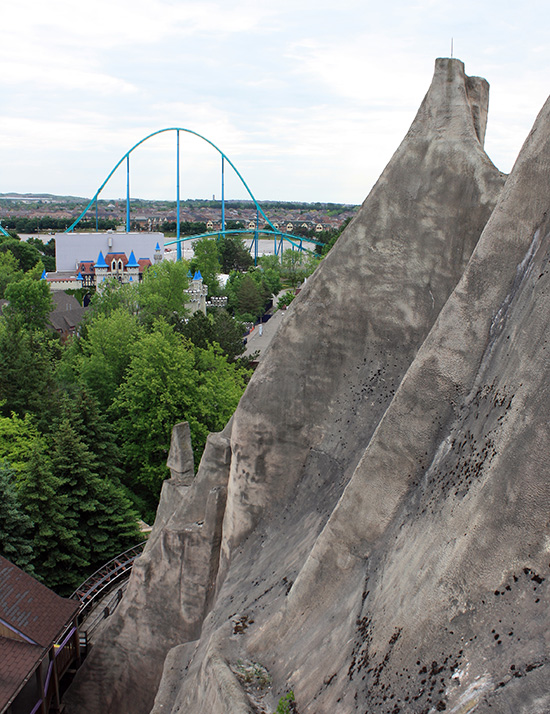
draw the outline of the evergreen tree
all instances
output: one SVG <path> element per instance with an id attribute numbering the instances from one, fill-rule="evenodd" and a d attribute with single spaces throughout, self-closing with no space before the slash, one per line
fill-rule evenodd
<path id="1" fill-rule="evenodd" d="M 222 273 L 228 274 L 234 270 L 242 272 L 246 272 L 254 263 L 253 259 L 245 245 L 244 239 L 234 236 L 224 236 L 217 243 L 221 264 Z"/>
<path id="2" fill-rule="evenodd" d="M 232 361 L 238 358 L 245 350 L 244 336 L 245 332 L 242 322 L 234 318 L 224 309 L 217 309 L 214 315 L 214 338 L 213 342 L 217 342 L 229 359 Z"/>
<path id="3" fill-rule="evenodd" d="M 15 484 L 15 472 L 5 463 L 0 463 L 0 554 L 22 569 L 32 573 L 33 569 L 31 564 L 33 551 L 31 538 L 32 534 L 31 530 L 33 525 L 31 518 L 22 510 Z"/>
<path id="4" fill-rule="evenodd" d="M 18 481 L 18 494 L 21 505 L 34 523 L 32 532 L 33 564 L 37 577 L 49 587 L 62 594 L 69 594 L 82 580 L 82 574 L 89 565 L 87 550 L 84 546 L 75 513 L 68 510 L 69 495 L 62 479 L 53 474 L 51 461 L 46 454 L 44 444 L 41 448 L 37 445 Z"/>
<path id="5" fill-rule="evenodd" d="M 200 310 L 192 315 L 187 322 L 180 327 L 179 331 L 192 342 L 195 346 L 204 348 L 215 340 L 215 333 L 214 322 L 211 316 L 204 315 Z"/>
<path id="6" fill-rule="evenodd" d="M 250 315 L 255 319 L 261 314 L 263 307 L 263 295 L 256 282 L 251 275 L 247 273 L 243 278 L 236 292 L 237 302 L 236 309 L 240 315 Z"/>
<path id="7" fill-rule="evenodd" d="M 99 506 L 88 520 L 89 528 L 97 534 L 97 542 L 90 556 L 93 563 L 102 563 L 143 539 L 138 524 L 138 517 L 132 505 L 131 492 L 121 483 L 122 471 L 119 461 L 119 449 L 115 442 L 113 431 L 94 396 L 80 389 L 71 401 L 72 422 L 89 451 L 90 456 L 89 463 L 90 469 L 97 474 L 97 478 L 91 481 Z"/>
<path id="8" fill-rule="evenodd" d="M 41 415 L 49 410 L 53 393 L 53 370 L 55 355 L 55 345 L 43 330 L 29 331 L 22 326 L 17 319 L 6 319 L 3 315 L 0 319 L 0 413 L 9 417 L 13 411 L 21 416 L 29 412 Z"/>
<path id="9" fill-rule="evenodd" d="M 77 525 L 86 553 L 86 558 L 94 569 L 134 543 L 139 537 L 136 514 L 132 512 L 129 502 L 117 485 L 99 476 L 96 469 L 101 466 L 98 462 L 97 456 L 88 448 L 79 432 L 84 428 L 80 419 L 69 418 L 70 409 L 66 407 L 54 438 L 54 447 L 52 455 L 52 466 L 56 477 L 60 480 L 67 495 L 67 514 Z"/>

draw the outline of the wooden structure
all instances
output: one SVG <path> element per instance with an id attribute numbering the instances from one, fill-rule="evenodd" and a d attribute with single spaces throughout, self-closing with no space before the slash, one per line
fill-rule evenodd
<path id="1" fill-rule="evenodd" d="M 80 661 L 79 640 L 77 625 L 77 616 L 80 606 L 78 601 L 62 598 L 0 555 L 0 714 L 42 714 L 61 709 L 60 680 L 67 671 L 78 666 Z"/>

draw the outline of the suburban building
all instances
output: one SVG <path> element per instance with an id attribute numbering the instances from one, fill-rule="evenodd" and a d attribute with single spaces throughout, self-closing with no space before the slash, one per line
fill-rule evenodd
<path id="1" fill-rule="evenodd" d="M 81 306 L 75 297 L 64 292 L 58 292 L 52 293 L 52 298 L 55 306 L 49 315 L 49 323 L 52 330 L 56 332 L 64 339 L 74 334 L 83 318 L 87 308 Z"/>

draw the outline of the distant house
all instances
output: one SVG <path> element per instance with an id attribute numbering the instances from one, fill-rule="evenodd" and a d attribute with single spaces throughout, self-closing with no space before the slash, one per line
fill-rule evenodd
<path id="1" fill-rule="evenodd" d="M 70 666 L 80 661 L 79 640 L 76 619 L 79 606 L 78 601 L 60 597 L 0 555 L 0 714 L 14 714 L 47 713 L 51 705 L 60 709 L 59 682 Z"/>
<path id="2" fill-rule="evenodd" d="M 86 312 L 86 308 L 82 307 L 75 297 L 63 292 L 53 292 L 52 297 L 55 307 L 50 313 L 49 320 L 51 329 L 57 332 L 63 339 L 75 333 Z"/>

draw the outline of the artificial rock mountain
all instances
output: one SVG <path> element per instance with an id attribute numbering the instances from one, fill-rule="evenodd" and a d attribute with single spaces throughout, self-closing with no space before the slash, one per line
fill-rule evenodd
<path id="1" fill-rule="evenodd" d="M 549 352 L 547 344 L 550 303 L 550 102 L 545 105 L 507 181 L 483 152 L 489 88 L 483 79 L 467 77 L 459 60 L 438 59 L 432 84 L 406 137 L 354 219 L 293 304 L 225 430 L 210 437 L 197 474 L 193 477 L 185 425 L 178 426 L 154 529 L 144 555 L 136 562 L 125 598 L 65 698 L 69 712 L 235 714 L 274 710 L 278 697 L 293 689 L 300 714 L 363 712 L 550 712 L 548 593 L 550 579 Z M 264 666 L 272 678 L 271 689 L 262 697 L 242 682 L 242 662 Z"/>

